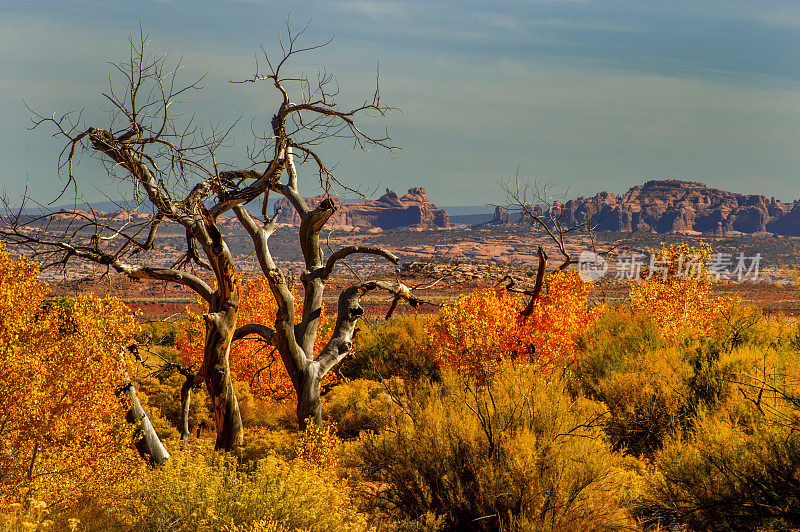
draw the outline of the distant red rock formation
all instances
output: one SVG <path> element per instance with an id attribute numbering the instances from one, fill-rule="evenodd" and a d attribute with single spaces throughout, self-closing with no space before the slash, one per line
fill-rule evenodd
<path id="1" fill-rule="evenodd" d="M 152 218 L 152 215 L 144 213 L 139 212 L 135 210 L 127 211 L 123 210 L 112 212 L 107 214 L 109 218 L 114 221 L 131 222 L 135 221 L 148 220 Z"/>
<path id="2" fill-rule="evenodd" d="M 622 195 L 602 192 L 590 198 L 581 197 L 564 203 L 556 202 L 552 214 L 562 214 L 564 223 L 571 225 L 578 224 L 590 217 L 598 230 L 617 231 L 640 231 L 662 233 L 694 232 L 720 235 L 736 232 L 748 234 L 757 233 L 770 233 L 789 236 L 800 236 L 800 202 L 782 203 L 774 198 L 768 199 L 761 195 L 745 195 L 707 187 L 702 183 L 673 180 L 654 180 L 634 187 Z"/>
<path id="3" fill-rule="evenodd" d="M 71 220 L 77 217 L 86 219 L 101 218 L 107 217 L 105 211 L 93 211 L 92 213 L 78 209 L 70 209 L 62 208 L 57 213 L 53 214 L 53 218 L 63 220 Z"/>
<path id="4" fill-rule="evenodd" d="M 426 229 L 446 228 L 450 226 L 449 215 L 446 210 L 438 208 L 428 200 L 423 187 L 412 187 L 405 196 L 399 197 L 397 193 L 387 189 L 385 194 L 378 199 L 364 202 L 344 203 L 333 197 L 337 210 L 328 223 L 327 227 L 353 226 L 368 229 L 374 228 L 387 229 L 403 228 Z M 276 203 L 275 207 L 282 209 L 276 222 L 299 225 L 300 218 L 287 199 L 283 198 Z M 306 199 L 308 206 L 313 209 L 328 197 L 324 195 Z"/>

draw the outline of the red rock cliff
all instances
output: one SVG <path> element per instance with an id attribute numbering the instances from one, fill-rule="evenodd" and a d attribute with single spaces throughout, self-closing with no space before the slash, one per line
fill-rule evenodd
<path id="1" fill-rule="evenodd" d="M 327 227 L 355 226 L 367 229 L 377 227 L 383 229 L 407 228 L 424 229 L 449 228 L 449 216 L 446 210 L 437 208 L 434 204 L 430 203 L 422 187 L 413 187 L 402 197 L 387 188 L 386 193 L 376 200 L 353 203 L 344 203 L 333 197 L 337 207 L 337 211 L 328 223 Z M 299 217 L 289 201 L 284 198 L 275 203 L 276 208 L 282 208 L 277 222 L 299 225 L 300 221 Z M 305 199 L 309 207 L 314 208 L 328 196 L 319 196 Z"/>
<path id="2" fill-rule="evenodd" d="M 785 203 L 759 195 L 745 195 L 707 187 L 701 183 L 672 180 L 654 180 L 634 187 L 622 195 L 602 192 L 590 198 L 581 197 L 552 207 L 562 213 L 564 224 L 578 224 L 590 216 L 598 230 L 619 231 L 641 231 L 663 233 L 673 233 L 688 231 L 712 234 L 725 234 L 730 232 L 751 233 L 772 233 L 782 235 L 800 236 L 800 203 Z"/>

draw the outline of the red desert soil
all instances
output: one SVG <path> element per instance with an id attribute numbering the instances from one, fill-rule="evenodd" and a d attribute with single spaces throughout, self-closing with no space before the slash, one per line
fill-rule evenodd
<path id="1" fill-rule="evenodd" d="M 182 286 L 147 280 L 134 280 L 118 274 L 52 283 L 55 296 L 70 296 L 82 293 L 94 292 L 100 295 L 113 294 L 121 298 L 146 319 L 163 319 L 170 316 L 179 317 L 186 314 L 187 307 L 198 312 L 199 306 L 193 293 Z M 494 286 L 507 272 L 532 285 L 531 271 L 505 267 L 478 265 L 437 265 L 433 268 L 422 268 L 417 271 L 406 269 L 395 275 L 399 280 L 409 286 L 424 303 L 416 311 L 405 304 L 398 305 L 395 315 L 410 313 L 434 314 L 441 304 L 451 302 L 461 294 L 477 289 Z M 714 293 L 720 296 L 738 297 L 765 310 L 768 314 L 778 312 L 796 316 L 800 315 L 800 300 L 796 287 L 767 283 L 730 283 L 718 283 L 714 288 Z M 605 278 L 595 284 L 591 297 L 596 302 L 618 304 L 627 300 L 628 283 Z M 374 292 L 363 299 L 367 317 L 380 318 L 388 311 L 391 300 L 387 294 Z M 325 303 L 330 312 L 335 312 L 339 292 L 345 287 L 357 282 L 355 278 L 338 278 L 329 283 L 326 292 Z M 302 287 L 297 279 L 295 285 L 300 292 Z"/>

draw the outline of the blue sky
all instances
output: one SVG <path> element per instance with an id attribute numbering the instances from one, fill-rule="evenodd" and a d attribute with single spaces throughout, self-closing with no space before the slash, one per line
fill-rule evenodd
<path id="1" fill-rule="evenodd" d="M 83 110 L 87 120 L 101 125 L 106 107 L 99 93 L 107 87 L 108 63 L 126 57 L 128 35 L 141 25 L 152 33 L 153 50 L 184 58 L 186 80 L 208 72 L 203 93 L 196 94 L 190 108 L 202 124 L 225 124 L 242 117 L 233 146 L 224 152 L 227 163 L 244 167 L 251 122 L 258 127 L 270 118 L 277 100 L 268 86 L 231 85 L 228 81 L 252 76 L 256 49 L 274 50 L 288 14 L 299 23 L 309 20 L 308 44 L 335 38 L 331 45 L 295 65 L 309 73 L 324 68 L 335 74 L 342 90 L 341 103 L 354 103 L 368 94 L 380 63 L 382 101 L 400 109 L 383 122 L 365 123 L 376 132 L 387 126 L 400 153 L 352 151 L 348 145 L 330 145 L 322 150 L 343 180 L 370 192 L 424 185 L 432 201 L 442 205 L 472 205 L 504 201 L 496 179 L 519 172 L 524 178 L 549 180 L 576 196 L 607 190 L 619 192 L 652 178 L 701 180 L 711 186 L 793 200 L 800 194 L 800 3 L 763 1 L 611 1 L 607 0 L 415 2 L 348 0 L 323 2 L 219 1 L 0 1 L 0 182 L 10 196 L 19 196 L 27 183 L 32 196 L 46 201 L 61 184 L 55 172 L 60 144 L 44 130 L 29 131 L 28 105 L 41 112 Z M 92 160 L 84 160 L 77 172 L 85 198 L 95 201 L 116 191 Z M 306 194 L 318 193 L 310 174 Z"/>

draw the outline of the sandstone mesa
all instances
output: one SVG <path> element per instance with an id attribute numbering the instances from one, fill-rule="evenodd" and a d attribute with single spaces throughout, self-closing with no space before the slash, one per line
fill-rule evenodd
<path id="1" fill-rule="evenodd" d="M 589 217 L 597 230 L 604 231 L 730 235 L 741 234 L 769 234 L 788 236 L 800 236 L 800 201 L 786 203 L 760 195 L 745 195 L 708 187 L 703 183 L 674 180 L 653 180 L 632 188 L 624 194 L 619 195 L 603 191 L 590 198 L 582 197 L 564 202 L 557 201 L 545 211 L 539 204 L 532 207 L 535 213 L 561 217 L 561 222 L 568 226 L 579 224 Z M 515 223 L 514 215 L 501 208 L 496 208 L 494 223 Z"/>

